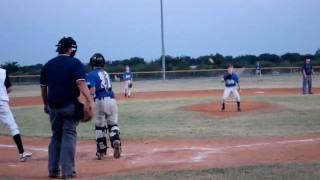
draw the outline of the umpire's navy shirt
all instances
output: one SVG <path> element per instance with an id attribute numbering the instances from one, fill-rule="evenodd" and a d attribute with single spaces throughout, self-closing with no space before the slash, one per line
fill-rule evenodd
<path id="1" fill-rule="evenodd" d="M 310 64 L 305 63 L 302 68 L 305 72 L 307 76 L 308 75 L 312 75 L 312 70 L 313 68 L 311 64 L 309 63 Z"/>
<path id="2" fill-rule="evenodd" d="M 84 66 L 79 60 L 70 56 L 64 55 L 59 55 L 46 63 L 42 69 L 40 79 L 40 85 L 48 87 L 48 102 L 50 108 L 62 108 L 67 106 L 77 101 L 80 94 L 79 90 L 76 83 L 77 80 L 85 80 L 86 76 Z"/>

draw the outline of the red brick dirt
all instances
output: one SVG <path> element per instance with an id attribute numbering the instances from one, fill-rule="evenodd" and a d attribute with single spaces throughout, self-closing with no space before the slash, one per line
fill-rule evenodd
<path id="1" fill-rule="evenodd" d="M 213 102 L 214 103 L 198 104 L 181 107 L 180 109 L 188 111 L 190 111 L 202 113 L 208 116 L 221 119 L 234 116 L 238 116 L 236 117 L 248 115 L 253 115 L 260 112 L 273 112 L 282 107 L 279 106 L 274 104 L 264 102 L 248 101 L 244 101 L 242 102 L 241 103 L 241 112 L 237 112 L 237 107 L 236 102 L 234 102 L 226 103 L 226 110 L 223 112 L 221 112 L 221 103 Z"/>
<path id="2" fill-rule="evenodd" d="M 161 139 L 145 140 L 123 141 L 123 156 L 118 160 L 111 157 L 111 151 L 109 157 L 100 161 L 95 159 L 95 144 L 94 140 L 88 141 L 79 141 L 77 151 L 77 169 L 79 178 L 88 179 L 104 176 L 132 174 L 151 171 L 191 170 L 220 167 L 235 167 L 249 165 L 283 163 L 308 163 L 320 161 L 320 134 L 299 137 L 259 138 L 222 138 L 200 139 Z M 34 153 L 33 158 L 27 162 L 19 162 L 16 150 L 10 137 L 0 137 L 0 150 L 1 154 L 0 163 L 0 177 L 11 177 L 29 179 L 42 179 L 47 177 L 47 151 L 48 139 L 34 138 L 24 138 L 25 148 Z"/>
<path id="3" fill-rule="evenodd" d="M 168 139 L 132 140 L 123 142 L 123 156 L 117 160 L 111 157 L 111 149 L 109 155 L 106 159 L 99 161 L 95 159 L 95 149 L 96 145 L 94 140 L 83 140 L 78 142 L 77 151 L 77 164 L 78 177 L 81 179 L 95 179 L 96 177 L 137 173 L 155 171 L 186 170 L 191 170 L 209 168 L 237 167 L 247 165 L 283 163 L 311 163 L 320 161 L 320 134 L 314 134 L 305 136 L 289 137 L 279 137 L 267 138 L 263 137 L 255 138 L 221 138 L 199 139 L 176 139 L 172 138 Z M 26 149 L 34 153 L 33 158 L 27 162 L 19 162 L 17 152 L 11 137 L 0 137 L 0 177 L 13 177 L 27 179 L 43 179 L 47 178 L 47 147 L 50 140 L 41 138 L 23 138 Z M 211 91 L 194 91 L 139 93 L 135 93 L 132 99 L 154 99 L 173 98 L 196 97 L 221 96 L 222 91 L 215 90 Z M 229 112 L 219 114 L 219 104 L 200 104 L 187 107 L 182 107 L 186 110 L 197 111 L 210 116 L 221 117 L 230 115 L 235 110 L 233 105 L 230 106 Z M 291 94 L 301 94 L 300 89 L 250 89 L 242 91 L 242 95 L 256 94 L 257 96 Z M 261 109 L 273 111 L 271 104 L 266 103 L 243 101 L 243 113 L 258 113 Z M 38 97 L 30 97 L 26 98 L 13 98 L 11 102 L 12 106 L 28 106 L 41 105 L 41 99 Z M 118 95 L 120 101 L 124 98 Z M 318 94 L 320 89 L 315 89 Z"/>

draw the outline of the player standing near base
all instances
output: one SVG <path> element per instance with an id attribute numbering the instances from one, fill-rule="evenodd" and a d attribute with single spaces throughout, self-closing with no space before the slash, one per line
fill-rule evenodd
<path id="1" fill-rule="evenodd" d="M 133 86 L 132 81 L 133 83 L 133 73 L 130 71 L 130 67 L 128 66 L 126 66 L 125 71 L 123 74 L 123 79 L 125 83 L 125 90 L 124 94 L 126 98 L 127 97 L 130 98 L 131 96 L 131 90 Z"/>
<path id="2" fill-rule="evenodd" d="M 311 63 L 311 60 L 310 59 L 306 59 L 306 60 L 303 66 L 302 67 L 303 83 L 303 94 L 307 94 L 307 90 L 309 94 L 313 94 L 312 89 L 312 76 L 314 72 L 313 67 Z"/>
<path id="3" fill-rule="evenodd" d="M 224 112 L 226 108 L 226 102 L 231 93 L 235 96 L 237 103 L 237 111 L 239 112 L 241 111 L 240 102 L 240 95 L 238 91 L 238 88 L 240 92 L 239 76 L 235 73 L 232 71 L 234 71 L 234 67 L 233 65 L 229 65 L 226 73 L 223 78 L 223 82 L 225 83 L 225 87 L 222 100 L 222 106 L 221 111 Z"/>
<path id="4" fill-rule="evenodd" d="M 106 132 L 108 129 L 111 146 L 114 150 L 113 154 L 114 158 L 120 158 L 121 154 L 121 149 L 120 130 L 118 126 L 118 107 L 112 87 L 111 81 L 108 73 L 104 69 L 106 61 L 102 54 L 96 52 L 90 59 L 90 66 L 92 67 L 92 71 L 87 75 L 87 80 L 88 86 L 90 90 L 90 94 L 94 97 L 96 105 L 96 116 L 95 127 L 97 148 L 96 157 L 100 160 L 107 155 L 107 145 Z"/>
<path id="5" fill-rule="evenodd" d="M 24 151 L 23 143 L 22 142 L 20 133 L 19 128 L 15 121 L 14 117 L 10 109 L 9 103 L 9 99 L 8 92 L 9 94 L 12 90 L 12 85 L 10 80 L 7 74 L 5 69 L 0 68 L 0 122 L 7 128 L 15 143 L 19 152 L 20 156 L 20 161 L 22 161 L 23 162 L 32 157 L 32 153 Z"/>

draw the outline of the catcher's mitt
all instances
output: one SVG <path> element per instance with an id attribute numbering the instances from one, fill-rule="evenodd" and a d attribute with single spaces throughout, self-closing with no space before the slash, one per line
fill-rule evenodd
<path id="1" fill-rule="evenodd" d="M 94 115 L 94 110 L 89 107 L 88 105 L 84 104 L 80 103 L 82 102 L 77 102 L 75 108 L 75 115 L 76 119 L 80 121 L 81 122 L 87 122 L 91 121 Z"/>
<path id="2" fill-rule="evenodd" d="M 133 87 L 133 83 L 131 83 L 127 86 L 130 88 L 132 88 Z"/>

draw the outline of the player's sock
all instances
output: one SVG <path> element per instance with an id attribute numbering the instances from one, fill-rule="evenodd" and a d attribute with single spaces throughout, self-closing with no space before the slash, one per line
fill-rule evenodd
<path id="1" fill-rule="evenodd" d="M 225 109 L 225 103 L 222 103 L 222 109 L 220 110 L 224 111 Z"/>
<path id="2" fill-rule="evenodd" d="M 238 111 L 242 110 L 241 109 L 240 106 L 240 102 L 237 102 Z"/>
<path id="3" fill-rule="evenodd" d="M 20 134 L 16 134 L 18 135 L 13 136 L 14 141 L 17 147 L 20 154 L 23 154 L 24 152 L 24 150 Z"/>

